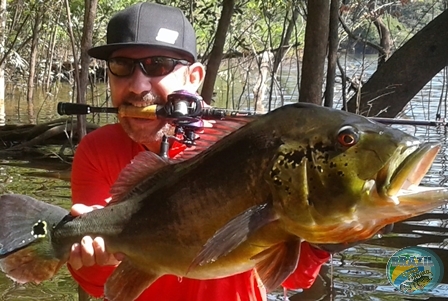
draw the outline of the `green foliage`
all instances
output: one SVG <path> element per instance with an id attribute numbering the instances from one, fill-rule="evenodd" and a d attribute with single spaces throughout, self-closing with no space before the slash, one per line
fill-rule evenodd
<path id="1" fill-rule="evenodd" d="M 26 78 L 30 39 L 33 29 L 33 24 L 37 14 L 41 14 L 39 53 L 40 68 L 38 81 L 43 80 L 49 67 L 45 64 L 50 60 L 59 63 L 72 60 L 73 53 L 68 34 L 68 19 L 65 6 L 65 0 L 52 1 L 48 0 L 7 0 L 7 33 L 3 54 L 7 53 L 8 79 Z M 248 56 L 279 47 L 294 10 L 299 11 L 299 17 L 295 23 L 289 45 L 304 45 L 304 32 L 306 21 L 306 0 L 235 0 L 234 12 L 225 43 L 224 53 Z M 396 2 L 382 0 L 376 2 L 378 6 L 382 6 L 384 11 L 381 17 L 389 29 L 394 43 L 394 47 L 398 47 L 447 7 L 446 1 L 402 1 Z M 215 34 L 222 9 L 223 1 L 217 0 L 155 0 L 155 2 L 176 6 L 182 9 L 193 24 L 197 34 L 198 51 L 201 56 L 206 58 L 212 49 Z M 349 1 L 345 7 L 349 7 L 343 18 L 354 33 L 372 42 L 378 43 L 378 34 L 370 19 L 365 17 L 368 5 L 368 0 Z M 100 45 L 106 42 L 105 36 L 107 23 L 113 14 L 122 9 L 141 0 L 99 0 L 93 38 L 93 45 Z M 78 48 L 74 55 L 78 57 L 84 16 L 85 0 L 69 0 L 70 12 L 73 31 Z M 342 43 L 348 42 L 341 30 Z M 58 72 L 53 72 L 51 76 L 56 76 Z"/>
<path id="2" fill-rule="evenodd" d="M 448 8 L 448 3 L 445 1 L 423 1 L 413 1 L 401 7 L 398 17 L 399 21 L 401 22 L 414 33 L 415 33 L 421 29 L 443 11 Z"/>
<path id="3" fill-rule="evenodd" d="M 389 31 L 393 42 L 393 48 L 398 49 L 410 36 L 410 32 L 407 28 L 405 24 L 401 23 L 397 18 L 389 14 L 382 17 L 382 20 Z M 378 44 L 380 39 L 379 34 L 377 28 L 373 25 L 371 21 L 364 19 L 354 31 L 353 31 L 355 35 L 373 43 Z M 360 47 L 364 47 L 361 44 Z"/>

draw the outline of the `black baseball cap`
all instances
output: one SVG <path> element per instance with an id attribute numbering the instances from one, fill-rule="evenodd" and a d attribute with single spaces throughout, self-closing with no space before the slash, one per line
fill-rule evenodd
<path id="1" fill-rule="evenodd" d="M 141 2 L 133 5 L 115 14 L 110 20 L 107 27 L 107 44 L 89 49 L 88 54 L 93 57 L 98 59 L 107 60 L 115 50 L 132 46 L 146 46 L 164 48 L 185 54 L 191 58 L 191 62 L 195 62 L 197 57 L 196 46 L 196 36 L 193 28 L 191 24 L 180 9 L 174 7 L 148 2 Z"/>

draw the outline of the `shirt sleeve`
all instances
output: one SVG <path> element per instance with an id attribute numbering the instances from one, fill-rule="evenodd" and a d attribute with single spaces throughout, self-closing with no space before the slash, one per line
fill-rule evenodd
<path id="1" fill-rule="evenodd" d="M 301 249 L 299 261 L 298 265 L 295 271 L 283 282 L 282 286 L 288 289 L 306 289 L 311 287 L 319 273 L 321 267 L 324 263 L 328 261 L 330 257 L 329 253 L 322 250 L 316 249 L 306 242 L 301 243 Z"/>

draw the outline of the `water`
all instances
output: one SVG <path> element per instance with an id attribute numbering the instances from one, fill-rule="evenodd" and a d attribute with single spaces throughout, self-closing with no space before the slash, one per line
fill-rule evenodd
<path id="1" fill-rule="evenodd" d="M 305 300 L 432 300 L 448 299 L 448 275 L 446 271 L 441 285 L 427 295 L 407 296 L 394 290 L 387 280 L 386 265 L 389 257 L 401 248 L 409 246 L 431 247 L 448 267 L 448 236 L 446 215 L 448 208 L 438 208 L 432 212 L 395 225 L 394 232 L 381 238 L 375 238 L 368 242 L 349 249 L 341 254 L 335 254 L 331 262 L 323 266 L 320 275 L 310 290 L 286 291 L 290 301 Z M 0 165 L 0 193 L 8 192 L 21 193 L 68 208 L 70 204 L 69 184 L 63 180 L 33 177 L 26 174 L 34 169 Z M 77 287 L 64 267 L 53 280 L 39 285 L 15 285 L 0 272 L 0 300 L 77 300 Z M 429 141 L 438 141 L 443 144 L 443 148 L 425 179 L 423 184 L 431 186 L 446 185 L 447 178 L 448 151 L 446 147 L 447 136 L 444 128 L 401 126 L 400 129 Z M 413 99 L 412 105 L 406 108 L 405 115 L 414 119 L 434 120 L 439 106 L 439 101 L 442 90 L 443 74 L 441 73 Z M 71 87 L 60 86 L 58 94 L 51 97 L 41 94 L 34 107 L 39 108 L 38 120 L 44 121 L 60 118 L 56 113 L 56 102 L 61 101 L 71 101 Z M 25 106 L 16 101 L 9 101 L 6 108 L 7 124 L 20 124 L 27 123 L 27 111 Z M 278 98 L 286 102 L 295 100 L 297 91 L 295 86 L 296 80 L 292 79 L 289 85 L 287 81 L 284 88 L 275 92 Z M 269 300 L 283 300 L 284 292 L 280 289 L 269 294 Z M 115 117 L 110 115 L 101 122 L 114 122 Z M 353 60 L 354 69 L 364 62 Z M 0 159 L 0 163 L 11 163 L 11 161 Z M 288 77 L 295 73 L 289 70 Z"/>

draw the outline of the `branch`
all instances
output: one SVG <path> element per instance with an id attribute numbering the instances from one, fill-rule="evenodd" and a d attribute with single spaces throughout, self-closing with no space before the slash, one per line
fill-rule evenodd
<path id="1" fill-rule="evenodd" d="M 380 46 L 376 44 L 362 38 L 354 34 L 348 27 L 339 15 L 339 21 L 341 24 L 344 30 L 348 35 L 351 38 L 355 40 L 371 47 L 378 51 L 381 55 L 386 56 L 387 56 L 387 54 L 384 49 Z"/>

